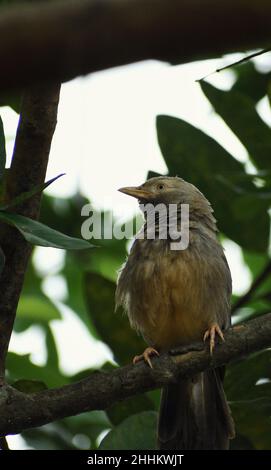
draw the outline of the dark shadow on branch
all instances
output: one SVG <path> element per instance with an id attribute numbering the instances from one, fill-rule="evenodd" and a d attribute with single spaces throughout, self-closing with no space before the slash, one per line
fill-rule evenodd
<path id="1" fill-rule="evenodd" d="M 181 0 L 77 0 L 79 1 L 42 2 L 11 6 L 1 9 L 0 24 L 0 63 L 5 65 L 1 67 L 0 82 L 0 90 L 20 88 L 44 80 L 54 80 L 65 81 L 81 75 L 112 67 L 143 60 L 153 59 L 167 61 L 176 64 L 218 56 L 227 53 L 270 46 L 270 29 L 271 3 L 264 0 L 255 2 L 244 0 Z"/>

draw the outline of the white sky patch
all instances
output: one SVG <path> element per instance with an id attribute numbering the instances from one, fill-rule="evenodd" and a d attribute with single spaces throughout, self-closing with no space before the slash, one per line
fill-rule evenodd
<path id="1" fill-rule="evenodd" d="M 19 435 L 9 435 L 11 436 L 7 436 L 7 440 L 10 450 L 29 450 L 33 449 L 33 448 L 27 445 L 23 438 Z"/>
<path id="2" fill-rule="evenodd" d="M 231 271 L 233 286 L 233 293 L 237 295 L 241 295 L 245 293 L 247 289 L 248 289 L 252 279 L 251 274 L 249 270 L 246 266 L 243 261 L 242 255 L 242 251 L 237 244 L 230 240 L 223 240 L 223 246 L 225 250 L 225 254 Z"/>
<path id="3" fill-rule="evenodd" d="M 54 301 L 60 302 L 64 301 L 67 297 L 68 293 L 68 290 L 66 280 L 62 275 L 47 275 L 49 276 L 45 277 L 42 283 L 42 288 L 49 298 L 54 299 Z"/>
<path id="4" fill-rule="evenodd" d="M 41 276 L 45 276 L 49 274 L 52 275 L 56 273 L 63 267 L 65 259 L 65 250 L 55 248 L 47 247 L 36 246 L 33 255 L 33 260 L 37 271 Z"/>
<path id="5" fill-rule="evenodd" d="M 265 96 L 258 102 L 256 108 L 262 120 L 269 126 L 271 126 L 271 113 L 270 104 L 267 96 Z"/>
<path id="6" fill-rule="evenodd" d="M 9 347 L 9 350 L 16 353 L 21 355 L 30 354 L 31 361 L 35 364 L 43 366 L 46 362 L 45 334 L 41 327 L 34 325 L 29 328 L 23 332 L 19 333 L 13 331 Z"/>
<path id="7" fill-rule="evenodd" d="M 158 145 L 155 124 L 157 114 L 166 114 L 179 117 L 202 129 L 215 138 L 237 158 L 244 161 L 248 156 L 241 143 L 227 127 L 221 118 L 216 115 L 201 91 L 199 84 L 195 81 L 201 74 L 216 68 L 221 61 L 213 60 L 173 67 L 167 64 L 153 61 L 143 62 L 97 73 L 87 77 L 78 79 L 63 85 L 59 109 L 58 123 L 52 145 L 51 156 L 48 172 L 48 179 L 62 172 L 67 174 L 47 190 L 49 194 L 67 196 L 71 195 L 78 185 L 98 208 L 106 200 L 107 207 L 114 207 L 123 204 L 123 196 L 117 190 L 120 186 L 137 185 L 144 181 L 149 169 L 165 174 L 166 167 Z M 234 78 L 232 72 L 226 72 L 212 76 L 213 81 L 219 81 L 220 87 L 225 88 L 231 86 Z M 124 210 L 130 215 L 136 207 L 136 201 L 131 200 Z"/>
<path id="8" fill-rule="evenodd" d="M 113 357 L 109 348 L 103 343 L 91 337 L 88 331 L 83 323 L 70 308 L 62 304 L 58 303 L 58 307 L 61 311 L 64 320 L 55 320 L 50 323 L 56 340 L 60 358 L 60 366 L 64 373 L 70 374 L 74 374 L 84 369 L 91 368 L 98 368 L 106 361 L 113 361 Z"/>

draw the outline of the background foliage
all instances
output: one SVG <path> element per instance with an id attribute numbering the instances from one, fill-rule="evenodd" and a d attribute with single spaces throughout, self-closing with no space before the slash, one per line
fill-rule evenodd
<path id="1" fill-rule="evenodd" d="M 269 261 L 271 178 L 270 156 L 271 150 L 271 129 L 262 120 L 256 110 L 257 103 L 269 93 L 270 74 L 257 71 L 251 62 L 235 69 L 236 81 L 230 90 L 222 91 L 206 82 L 201 82 L 202 91 L 213 107 L 240 140 L 248 152 L 250 164 L 246 165 L 238 161 L 215 140 L 215 136 L 210 136 L 175 116 L 157 116 L 157 138 L 170 176 L 179 175 L 198 186 L 212 203 L 218 220 L 222 238 L 232 240 L 242 248 L 243 259 L 254 281 Z M 126 363 L 144 347 L 143 342 L 129 327 L 127 319 L 120 314 L 114 315 L 114 295 L 117 270 L 124 261 L 127 253 L 125 241 L 113 240 L 101 240 L 99 249 L 65 252 L 65 261 L 58 274 L 64 279 L 67 286 L 67 294 L 63 303 L 72 309 L 84 324 L 90 335 L 105 342 L 112 351 L 115 362 L 103 364 L 105 368 L 112 368 Z M 73 417 L 36 429 L 25 431 L 23 437 L 29 446 L 39 449 L 75 449 L 79 448 L 128 449 L 155 449 L 155 427 L 159 397 L 157 391 L 136 397 L 114 406 L 105 412 L 99 411 Z M 29 356 L 9 353 L 8 360 L 8 380 L 20 389 L 29 392 L 46 387 L 56 387 L 87 376 L 92 371 L 84 370 L 74 376 L 65 375 L 59 365 L 58 347 L 50 325 L 51 321 L 63 317 L 60 309 L 45 294 L 42 287 L 43 279 L 32 258 L 32 262 L 28 269 L 15 325 L 15 331 L 21 334 L 34 324 L 42 329 L 46 338 L 47 360 L 43 366 L 34 365 Z M 255 354 L 227 368 L 225 387 L 236 423 L 237 437 L 232 443 L 233 449 L 271 449 L 271 387 L 270 350 Z M 78 193 L 72 198 L 66 200 L 43 196 L 41 219 L 42 224 L 79 239 L 82 219 L 80 215 L 82 205 L 88 201 Z M 271 281 L 268 277 L 241 308 L 236 310 L 233 317 L 235 322 L 261 314 L 271 310 Z M 4 173 L 5 151 L 3 127 L 0 120 L 0 180 Z M 16 100 L 12 99 L 9 103 L 13 108 Z M 0 266 L 4 262 L 0 251 Z"/>

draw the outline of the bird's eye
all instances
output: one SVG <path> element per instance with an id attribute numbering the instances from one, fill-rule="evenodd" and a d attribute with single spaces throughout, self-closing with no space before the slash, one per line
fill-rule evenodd
<path id="1" fill-rule="evenodd" d="M 157 188 L 160 190 L 163 190 L 164 189 L 164 185 L 162 184 L 158 184 Z"/>

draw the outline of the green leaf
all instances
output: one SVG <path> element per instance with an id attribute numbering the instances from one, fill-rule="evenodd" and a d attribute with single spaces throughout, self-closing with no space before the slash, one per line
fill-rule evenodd
<path id="1" fill-rule="evenodd" d="M 225 380 L 224 384 L 227 397 L 230 403 L 238 434 L 244 437 L 253 444 L 254 448 L 259 449 L 269 449 L 271 445 L 271 424 L 270 420 L 271 410 L 271 350 L 265 350 L 251 355 L 245 359 L 227 366 Z"/>
<path id="2" fill-rule="evenodd" d="M 63 427 L 61 422 L 55 422 L 46 425 L 39 428 L 25 430 L 22 434 L 23 438 L 30 447 L 36 450 L 78 450 L 78 448 L 74 445 L 72 441 L 74 436 L 68 431 Z"/>
<path id="3" fill-rule="evenodd" d="M 47 368 L 48 366 L 54 369 L 59 369 L 59 358 L 58 351 L 55 339 L 52 330 L 49 325 L 45 325 L 46 335 L 46 339 L 47 359 L 46 364 Z"/>
<path id="4" fill-rule="evenodd" d="M 20 114 L 21 102 L 21 94 L 19 93 L 10 93 L 5 91 L 1 91 L 0 94 L 0 107 L 4 106 L 8 106 L 14 110 L 17 114 Z"/>
<path id="5" fill-rule="evenodd" d="M 52 320 L 62 318 L 58 310 L 50 300 L 46 296 L 30 295 L 22 295 L 19 301 L 17 312 L 18 319 L 26 319 L 31 322 L 40 323 L 47 323 Z"/>
<path id="6" fill-rule="evenodd" d="M 250 440 L 243 436 L 238 433 L 236 433 L 236 435 L 234 439 L 230 441 L 230 450 L 255 450 L 255 449 Z"/>
<path id="7" fill-rule="evenodd" d="M 130 327 L 128 318 L 124 315 L 122 311 L 114 312 L 115 306 L 115 294 L 116 284 L 96 273 L 86 273 L 84 282 L 86 299 L 89 314 L 94 325 L 101 338 L 111 349 L 117 361 L 123 364 L 131 361 L 133 357 L 143 351 L 146 346 L 141 338 Z"/>
<path id="8" fill-rule="evenodd" d="M 18 390 L 25 393 L 33 393 L 41 391 L 47 389 L 47 387 L 43 382 L 36 380 L 28 380 L 22 379 L 13 383 L 12 386 Z"/>
<path id="9" fill-rule="evenodd" d="M 60 273 L 65 279 L 67 286 L 67 296 L 64 301 L 65 304 L 75 312 L 77 316 L 81 319 L 89 331 L 92 336 L 96 336 L 96 332 L 91 320 L 90 316 L 87 310 L 86 303 L 84 297 L 84 276 L 85 270 L 84 268 L 77 258 L 74 253 L 68 252 L 65 257 L 65 263 Z"/>
<path id="10" fill-rule="evenodd" d="M 267 267 L 270 262 L 270 257 L 259 254 L 244 251 L 243 249 L 242 255 L 243 253 L 243 259 L 251 273 L 252 278 L 252 282 L 256 280 L 256 279 Z M 271 279 L 270 275 L 267 275 L 264 281 L 261 282 L 254 293 L 252 297 L 252 301 L 264 298 L 267 296 L 266 298 L 270 300 L 271 283 Z"/>
<path id="11" fill-rule="evenodd" d="M 237 205 L 247 192 L 255 192 L 255 187 L 251 181 L 242 177 L 245 173 L 243 164 L 234 159 L 230 154 L 213 139 L 200 130 L 180 119 L 168 116 L 157 116 L 157 128 L 159 144 L 170 174 L 174 176 L 178 175 L 198 187 L 209 200 L 213 206 L 219 229 L 232 239 L 243 247 L 256 252 L 266 252 L 269 238 L 269 220 L 267 209 L 269 205 L 269 201 L 263 201 L 259 204 L 256 195 L 243 205 L 241 217 L 240 212 L 235 209 Z M 239 184 L 242 188 L 241 195 L 236 188 L 236 178 L 240 179 Z M 253 210 L 257 217 L 257 223 L 249 217 Z M 230 184 L 223 183 L 223 179 L 227 180 Z"/>
<path id="12" fill-rule="evenodd" d="M 6 160 L 5 140 L 5 138 L 3 124 L 1 117 L 0 118 L 0 183 L 2 180 L 4 175 Z"/>
<path id="13" fill-rule="evenodd" d="M 271 130 L 259 116 L 255 108 L 255 104 L 253 100 L 247 96 L 235 90 L 223 91 L 218 89 L 206 82 L 201 82 L 202 91 L 211 103 L 215 110 L 223 119 L 230 128 L 236 135 L 247 149 L 252 161 L 258 168 L 263 169 L 270 167 L 271 144 Z"/>
<path id="14" fill-rule="evenodd" d="M 155 409 L 153 401 L 145 394 L 142 394 L 125 400 L 115 404 L 106 410 L 107 415 L 113 425 L 118 425 L 123 421 L 130 416 L 137 414 L 144 411 L 154 410 Z"/>
<path id="15" fill-rule="evenodd" d="M 211 178 L 215 174 L 222 174 L 226 170 L 226 174 L 244 172 L 244 166 L 239 162 L 211 137 L 206 134 L 202 131 L 181 119 L 165 115 L 159 115 L 156 122 L 157 126 L 158 138 L 160 148 L 165 159 L 169 170 L 172 174 L 177 169 L 181 178 L 186 171 L 186 163 L 189 167 L 189 175 L 199 182 L 201 178 L 201 172 L 206 173 L 206 170 L 212 169 Z"/>
<path id="16" fill-rule="evenodd" d="M 61 450 L 96 449 L 96 441 L 99 435 L 106 429 L 110 428 L 110 424 L 104 412 L 102 411 L 93 411 L 70 417 L 64 419 L 35 429 L 29 429 L 23 432 L 22 436 L 31 447 L 40 450 Z"/>
<path id="17" fill-rule="evenodd" d="M 151 411 L 147 411 L 131 416 L 123 421 L 123 422 L 109 432 L 101 442 L 99 449 L 104 450 L 152 450 L 156 449 L 156 433 L 157 413 Z"/>
<path id="18" fill-rule="evenodd" d="M 163 176 L 161 174 L 151 170 L 149 172 L 148 170 L 147 179 L 149 179 L 155 177 Z"/>
<path id="19" fill-rule="evenodd" d="M 83 413 L 79 415 L 71 417 L 66 418 L 61 421 L 61 425 L 75 435 L 82 434 L 88 436 L 91 441 L 91 448 L 93 449 L 97 448 L 96 441 L 100 434 L 106 429 L 110 429 L 111 425 L 104 411 L 93 411 L 91 412 Z"/>
<path id="20" fill-rule="evenodd" d="M 227 398 L 231 401 L 239 401 L 241 396 L 243 400 L 251 400 L 249 399 L 259 398 L 259 396 L 266 396 L 266 389 L 255 384 L 262 378 L 271 380 L 271 350 L 265 350 L 251 355 L 244 360 L 236 362 L 227 367 L 225 379 L 225 387 Z"/>
<path id="21" fill-rule="evenodd" d="M 7 358 L 7 368 L 9 381 L 13 382 L 21 379 L 26 380 L 35 380 L 44 382 L 48 388 L 63 386 L 71 381 L 55 367 L 47 366 L 39 366 L 31 362 L 29 354 L 21 355 L 11 352 L 9 352 Z"/>
<path id="22" fill-rule="evenodd" d="M 57 176 L 44 183 L 35 186 L 29 191 L 21 193 L 21 194 L 6 204 L 0 204 L 0 211 L 7 210 L 5 209 L 10 208 L 18 205 L 40 192 L 41 192 L 51 184 L 59 178 L 65 174 L 61 174 Z"/>
<path id="23" fill-rule="evenodd" d="M 254 448 L 258 450 L 269 450 L 271 446 L 271 424 L 270 420 L 271 410 L 271 397 L 267 398 L 262 398 L 246 401 L 244 400 L 231 403 L 231 407 L 238 434 L 245 436 L 249 441 L 253 443 Z"/>
<path id="24" fill-rule="evenodd" d="M 70 237 L 55 230 L 39 222 L 17 214 L 9 213 L 0 211 L 0 220 L 17 228 L 28 242 L 37 245 L 62 249 L 66 249 L 79 250 L 93 247 L 90 243 L 82 239 Z"/>
<path id="25" fill-rule="evenodd" d="M 256 70 L 255 66 L 253 62 L 248 62 L 234 68 L 237 75 L 237 79 L 232 88 L 232 91 L 237 91 L 249 97 L 256 103 L 267 94 L 267 87 L 271 76 L 270 72 L 268 73 L 262 73 Z"/>

